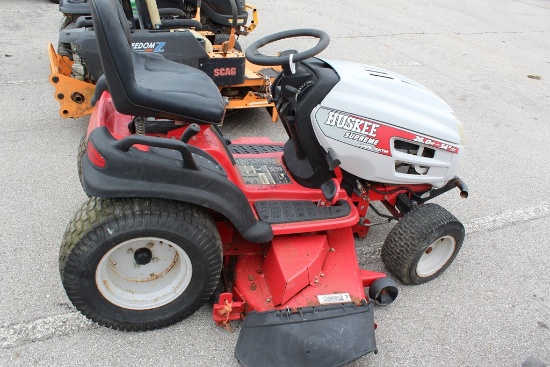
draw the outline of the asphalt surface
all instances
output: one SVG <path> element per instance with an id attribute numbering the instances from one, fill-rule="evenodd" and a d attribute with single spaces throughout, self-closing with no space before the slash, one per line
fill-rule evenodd
<path id="1" fill-rule="evenodd" d="M 322 28 L 331 35 L 331 44 L 321 57 L 355 61 L 390 69 L 426 85 L 450 104 L 464 125 L 468 148 L 459 173 L 470 187 L 470 197 L 464 201 L 453 191 L 436 200 L 464 222 L 468 233 L 461 253 L 443 276 L 423 286 L 402 286 L 399 299 L 390 306 L 376 308 L 378 355 L 367 355 L 349 366 L 550 366 L 550 214 L 548 154 L 550 124 L 550 0 L 482 0 L 440 1 L 418 0 L 324 1 L 256 0 L 261 22 L 256 31 L 240 42 L 245 46 L 258 38 L 278 30 L 305 27 Z M 0 7 L 0 188 L 0 366 L 102 365 L 149 366 L 238 366 L 233 355 L 239 324 L 232 334 L 213 325 L 210 309 L 204 307 L 187 320 L 167 329 L 142 333 L 125 333 L 98 327 L 74 311 L 59 281 L 57 258 L 62 235 L 70 219 L 86 198 L 78 182 L 75 157 L 79 140 L 86 130 L 87 119 L 63 120 L 58 115 L 52 87 L 47 81 L 49 71 L 46 47 L 49 42 L 56 43 L 61 15 L 55 5 L 46 0 L 2 0 Z M 281 124 L 272 124 L 265 110 L 230 115 L 222 128 L 230 135 L 266 135 L 276 139 L 282 136 Z M 361 265 L 384 271 L 379 255 L 381 244 L 390 226 L 378 226 L 368 238 L 357 242 Z M 306 48 L 308 44 L 302 39 L 280 47 Z"/>

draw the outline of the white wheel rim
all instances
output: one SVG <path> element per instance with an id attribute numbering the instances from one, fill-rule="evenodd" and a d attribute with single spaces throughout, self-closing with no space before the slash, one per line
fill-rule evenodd
<path id="1" fill-rule="evenodd" d="M 172 242 L 164 239 L 151 237 L 142 237 L 126 241 L 116 246 L 103 256 L 97 267 L 95 277 L 97 287 L 105 299 L 119 307 L 136 310 L 142 310 L 156 308 L 167 304 L 174 300 L 182 294 L 188 286 L 192 277 L 192 263 L 186 252 Z M 136 261 L 136 251 L 138 256 Z M 138 264 L 138 259 L 142 264 Z"/>
<path id="2" fill-rule="evenodd" d="M 444 267 L 452 256 L 456 247 L 456 241 L 454 237 L 450 236 L 444 236 L 433 242 L 423 253 L 418 262 L 416 269 L 416 274 L 420 277 L 428 277 L 436 273 Z"/>

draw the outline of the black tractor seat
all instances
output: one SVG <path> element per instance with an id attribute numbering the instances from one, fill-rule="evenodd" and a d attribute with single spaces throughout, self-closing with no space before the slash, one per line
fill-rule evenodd
<path id="1" fill-rule="evenodd" d="M 165 118 L 207 124 L 216 124 L 222 122 L 225 110 L 225 103 L 217 87 L 208 75 L 201 71 L 192 67 L 166 60 L 158 54 L 134 51 L 131 46 L 129 26 L 121 5 L 117 0 L 91 0 L 91 9 L 103 72 L 115 107 L 121 113 L 137 116 Z"/>

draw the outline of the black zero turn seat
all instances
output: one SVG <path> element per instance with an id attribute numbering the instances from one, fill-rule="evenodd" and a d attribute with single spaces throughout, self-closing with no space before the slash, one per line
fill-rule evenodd
<path id="1" fill-rule="evenodd" d="M 119 112 L 130 115 L 165 118 L 194 122 L 201 124 L 214 124 L 222 122 L 225 110 L 223 98 L 213 81 L 203 72 L 197 69 L 170 61 L 152 53 L 133 51 L 130 44 L 130 32 L 127 20 L 120 3 L 116 0 L 91 0 L 91 8 L 102 67 L 115 107 Z"/>

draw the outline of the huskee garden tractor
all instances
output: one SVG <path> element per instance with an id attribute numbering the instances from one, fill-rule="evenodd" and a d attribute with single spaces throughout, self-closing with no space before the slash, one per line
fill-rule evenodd
<path id="1" fill-rule="evenodd" d="M 269 101 L 267 91 L 280 69 L 260 67 L 246 61 L 236 38 L 252 31 L 258 23 L 257 8 L 246 4 L 243 0 L 120 0 L 129 25 L 133 50 L 154 53 L 167 59 L 201 69 L 209 75 L 221 91 L 228 110 L 251 108 L 267 108 L 274 122 L 278 119 L 273 103 Z M 91 98 L 102 73 L 88 0 L 62 0 L 59 9 L 64 15 L 60 29 L 57 53 L 52 44 L 49 45 L 50 71 L 49 81 L 55 88 L 54 98 L 60 103 L 59 115 L 66 118 L 81 117 L 92 113 Z"/>
<path id="2" fill-rule="evenodd" d="M 464 152 L 460 125 L 449 106 L 423 86 L 392 72 L 366 65 L 315 58 L 330 43 L 326 32 L 310 29 L 285 31 L 259 39 L 246 50 L 247 59 L 257 65 L 283 67 L 270 90 L 288 137 L 287 143 L 276 143 L 267 138 L 239 138 L 229 141 L 217 126 L 224 118 L 225 102 L 215 83 L 201 70 L 133 50 L 125 15 L 117 0 L 91 0 L 92 14 L 107 89 L 95 91 L 97 101 L 90 123 L 86 153 L 82 159 L 82 184 L 89 198 L 69 224 L 60 249 L 60 273 L 67 295 L 78 310 L 100 325 L 120 330 L 137 331 L 161 328 L 181 321 L 212 298 L 214 320 L 221 324 L 243 319 L 234 355 L 243 366 L 339 366 L 376 350 L 373 313 L 375 304 L 390 304 L 398 295 L 396 283 L 381 273 L 358 268 L 353 235 L 365 236 L 372 224 L 367 217 L 369 207 L 385 219 L 398 220 L 383 244 L 381 257 L 388 270 L 404 284 L 422 284 L 441 275 L 456 257 L 464 238 L 464 227 L 449 211 L 427 201 L 456 187 L 464 198 L 468 192 L 464 183 L 455 175 Z M 283 51 L 277 56 L 263 55 L 258 49 L 275 41 L 294 37 L 318 38 L 317 45 L 303 52 Z M 138 120 L 145 128 L 139 135 L 131 128 Z M 373 206 L 375 202 L 383 204 L 387 213 Z"/>

